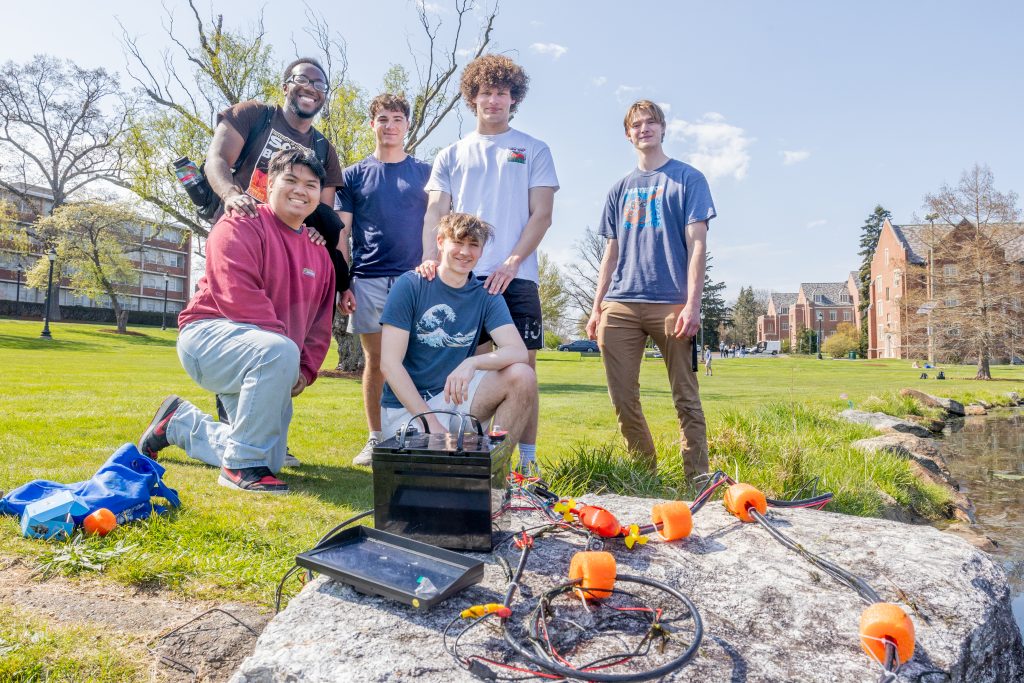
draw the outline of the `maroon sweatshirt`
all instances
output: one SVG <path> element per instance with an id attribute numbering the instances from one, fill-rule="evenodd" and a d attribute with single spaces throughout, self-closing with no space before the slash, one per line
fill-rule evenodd
<path id="1" fill-rule="evenodd" d="M 290 338 L 300 348 L 300 368 L 308 383 L 312 385 L 329 348 L 335 288 L 333 267 L 326 249 L 310 242 L 305 226 L 296 232 L 275 216 L 269 205 L 257 206 L 258 217 L 252 218 L 225 214 L 211 230 L 207 245 L 205 274 L 199 281 L 197 291 L 178 319 L 179 329 L 197 320 L 222 319 L 255 325 Z"/>

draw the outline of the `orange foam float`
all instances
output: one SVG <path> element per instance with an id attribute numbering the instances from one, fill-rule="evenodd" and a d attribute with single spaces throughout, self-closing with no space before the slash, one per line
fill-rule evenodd
<path id="1" fill-rule="evenodd" d="M 616 574 L 616 564 L 614 556 L 610 553 L 605 551 L 584 551 L 575 553 L 571 560 L 569 570 L 569 580 L 580 580 L 582 587 L 573 590 L 584 599 L 603 599 L 609 597 L 615 584 Z"/>

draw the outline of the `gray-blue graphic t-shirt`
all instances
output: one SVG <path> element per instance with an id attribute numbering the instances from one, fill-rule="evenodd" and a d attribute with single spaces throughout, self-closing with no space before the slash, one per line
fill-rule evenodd
<path id="1" fill-rule="evenodd" d="M 361 278 L 371 278 L 397 276 L 419 265 L 422 259 L 422 230 L 428 195 L 424 190 L 431 171 L 431 166 L 410 156 L 398 163 L 383 163 L 371 155 L 344 169 L 344 185 L 337 192 L 335 208 L 353 214 L 352 235 L 353 244 L 352 275 Z"/>
<path id="2" fill-rule="evenodd" d="M 513 323 L 503 296 L 489 294 L 472 274 L 464 286 L 457 289 L 448 286 L 438 276 L 429 281 L 414 272 L 407 272 L 394 283 L 385 304 L 380 322 L 410 332 L 409 343 L 402 363 L 425 401 L 443 391 L 447 377 L 462 361 L 472 355 L 481 329 L 486 329 L 489 333 L 498 328 Z M 386 383 L 380 405 L 389 408 L 401 408 L 402 404 Z"/>
<path id="3" fill-rule="evenodd" d="M 709 221 L 717 215 L 706 179 L 700 171 L 681 161 L 672 159 L 654 171 L 634 170 L 611 188 L 600 223 L 599 235 L 618 241 L 619 255 L 605 300 L 628 302 L 681 304 L 686 302 L 688 254 L 685 238 L 685 227 L 694 222 Z"/>

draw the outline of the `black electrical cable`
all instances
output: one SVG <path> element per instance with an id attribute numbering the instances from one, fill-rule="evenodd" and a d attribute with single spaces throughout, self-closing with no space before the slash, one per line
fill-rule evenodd
<path id="1" fill-rule="evenodd" d="M 685 595 L 670 586 L 655 580 L 629 575 L 616 575 L 616 582 L 635 583 L 653 588 L 668 594 L 683 604 L 693 618 L 694 630 L 693 640 L 690 645 L 682 654 L 666 663 L 650 670 L 641 672 L 616 674 L 578 669 L 555 662 L 534 642 L 535 648 L 532 650 L 517 640 L 508 627 L 506 618 L 502 620 L 504 640 L 518 654 L 532 664 L 542 669 L 567 678 L 605 683 L 630 683 L 663 677 L 687 664 L 696 654 L 703 637 L 703 629 L 702 622 L 696 607 Z M 576 580 L 560 585 L 544 595 L 560 594 L 580 587 L 580 581 Z M 616 589 L 611 589 L 612 593 L 624 593 Z M 637 656 L 627 653 L 622 658 Z M 540 608 L 540 602 L 534 612 Z"/>
<path id="2" fill-rule="evenodd" d="M 784 534 L 755 509 L 751 508 L 747 512 L 777 540 L 786 547 L 796 552 L 840 582 L 854 590 L 868 605 L 882 601 L 875 590 L 860 577 L 834 564 L 811 552 Z"/>
<path id="3" fill-rule="evenodd" d="M 319 539 L 310 551 L 319 549 L 332 539 L 334 535 L 345 527 L 374 513 L 372 509 L 350 517 L 333 528 Z M 302 569 L 296 564 L 289 568 L 282 577 L 277 586 L 275 593 L 275 613 L 280 611 L 281 602 L 284 583 L 294 573 Z M 312 572 L 307 570 L 307 579 L 312 577 Z"/>

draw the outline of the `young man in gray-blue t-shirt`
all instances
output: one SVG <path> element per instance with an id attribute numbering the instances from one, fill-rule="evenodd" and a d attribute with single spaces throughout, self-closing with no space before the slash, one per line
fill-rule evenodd
<path id="1" fill-rule="evenodd" d="M 489 293 L 473 273 L 491 229 L 476 216 L 456 212 L 443 217 L 437 227 L 438 264 L 435 277 L 429 280 L 412 271 L 400 277 L 391 290 L 381 316 L 382 330 L 381 366 L 386 382 L 382 399 L 382 422 L 385 436 L 390 436 L 414 415 L 432 410 L 450 410 L 475 416 L 484 424 L 493 417 L 515 443 L 536 409 L 536 375 L 528 363 L 529 355 L 502 296 Z M 459 422 L 450 423 L 450 416 L 430 414 L 427 420 L 431 432 L 451 431 Z M 481 331 L 488 332 L 496 348 L 488 353 L 474 354 Z"/>
<path id="2" fill-rule="evenodd" d="M 657 467 L 657 456 L 652 436 L 639 402 L 638 379 L 647 336 L 652 337 L 664 356 L 680 427 L 680 441 L 686 476 L 691 478 L 708 471 L 706 428 L 693 361 L 693 347 L 700 324 L 700 303 L 705 276 L 707 224 L 716 214 L 707 182 L 701 171 L 664 154 L 665 115 L 659 106 L 646 99 L 632 104 L 624 119 L 625 135 L 637 151 L 638 167 L 611 188 L 598 231 L 606 240 L 592 312 L 587 324 L 588 336 L 598 341 L 606 371 L 609 394 L 629 450 L 654 471 Z"/>

